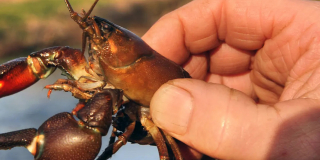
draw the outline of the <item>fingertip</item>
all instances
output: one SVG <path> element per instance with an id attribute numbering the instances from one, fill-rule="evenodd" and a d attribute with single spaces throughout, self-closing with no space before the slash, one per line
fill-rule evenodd
<path id="1" fill-rule="evenodd" d="M 243 93 L 219 84 L 215 84 L 193 79 L 177 79 L 165 84 L 157 91 L 152 99 L 150 108 L 151 110 L 151 115 L 156 125 L 161 128 L 169 134 L 178 139 L 192 148 L 194 148 L 198 151 L 209 156 L 221 158 L 231 157 L 229 155 L 230 151 L 234 152 L 240 155 L 242 150 L 237 147 L 232 145 L 239 142 L 239 146 L 245 145 L 244 141 L 251 140 L 249 135 L 259 133 L 258 131 L 252 132 L 251 128 L 258 127 L 256 119 L 257 108 L 254 101 Z M 251 133 L 243 137 L 238 137 L 243 135 L 239 134 L 239 131 Z"/>
<path id="2" fill-rule="evenodd" d="M 193 107 L 192 98 L 190 94 L 185 90 L 170 83 L 167 83 L 162 86 L 158 90 L 153 97 L 151 101 L 151 114 L 152 118 L 156 125 L 171 134 L 184 135 L 187 130 L 187 128 L 192 111 Z"/>

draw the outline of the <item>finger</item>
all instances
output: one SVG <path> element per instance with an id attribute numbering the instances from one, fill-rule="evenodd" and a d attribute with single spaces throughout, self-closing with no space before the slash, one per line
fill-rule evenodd
<path id="1" fill-rule="evenodd" d="M 220 147 L 228 144 L 220 144 L 225 140 L 225 136 L 234 133 L 243 132 L 241 127 L 248 126 L 241 124 L 241 118 L 250 118 L 252 117 L 248 117 L 252 111 L 245 111 L 251 108 L 256 108 L 254 101 L 239 92 L 230 89 L 221 85 L 211 84 L 197 80 L 187 79 L 180 79 L 178 80 L 174 80 L 162 86 L 155 94 L 151 102 L 151 112 L 152 118 L 155 124 L 176 138 L 190 146 L 207 155 L 218 158 L 232 158 L 230 157 L 223 157 L 222 152 Z M 241 109 L 240 104 L 246 105 Z M 239 115 L 231 115 L 236 113 L 242 113 Z M 233 137 L 232 140 L 236 140 Z M 239 144 L 236 141 L 235 144 Z"/>
<path id="2" fill-rule="evenodd" d="M 286 68 L 286 64 L 292 67 L 292 65 L 301 54 L 300 52 L 310 45 L 310 41 L 314 39 L 315 35 L 319 35 L 313 30 L 317 27 L 319 16 L 316 8 L 311 6 L 317 6 L 317 2 L 291 1 L 280 1 L 276 0 L 266 1 L 250 1 L 232 0 L 228 1 L 218 0 L 196 0 L 164 16 L 143 36 L 143 39 L 157 51 L 178 64 L 182 64 L 186 62 L 190 53 L 197 54 L 217 48 L 222 42 L 240 51 L 255 51 L 264 46 L 265 49 L 260 51 L 261 57 L 256 59 L 265 61 L 268 57 L 275 61 L 272 63 L 278 63 L 275 69 L 281 69 Z M 268 66 L 262 65 L 257 62 L 257 68 L 271 68 Z M 284 55 L 279 58 L 279 53 L 289 54 L 291 55 Z M 304 36 L 303 40 L 296 39 Z M 280 61 L 282 57 L 285 61 Z M 306 30 L 308 34 L 305 36 Z M 267 38 L 270 41 L 266 42 Z"/>
<path id="3" fill-rule="evenodd" d="M 251 69 L 250 67 L 251 63 L 251 59 L 255 52 L 251 51 L 240 50 L 230 46 L 226 44 L 222 44 L 210 53 L 210 67 L 209 69 L 210 73 L 214 74 L 227 75 L 231 75 L 238 74 L 249 71 Z"/>
<path id="4" fill-rule="evenodd" d="M 216 0 L 218 1 L 204 0 L 191 1 L 192 2 L 164 16 L 143 36 L 143 39 L 156 50 L 170 59 L 181 64 L 181 60 L 179 59 L 187 58 L 189 52 L 196 54 L 211 50 L 215 48 L 221 44 L 221 42 L 225 42 L 234 47 L 246 50 L 255 50 L 261 48 L 266 38 L 265 33 L 269 35 L 272 28 L 270 21 L 270 17 L 265 21 L 261 21 L 261 19 L 266 17 L 259 17 L 261 7 L 256 6 L 267 6 L 265 12 L 267 12 L 272 3 L 268 1 L 263 4 L 259 1 L 251 3 L 244 3 L 238 0 L 230 1 Z M 250 11 L 250 14 L 244 11 Z M 261 28 L 262 24 L 264 28 Z"/>
<path id="5" fill-rule="evenodd" d="M 217 36 L 217 29 L 215 21 L 219 19 L 221 7 L 221 1 L 206 1 L 211 4 L 201 4 L 205 1 L 201 0 L 197 1 L 193 1 L 186 5 L 168 14 L 163 17 L 151 27 L 149 31 L 142 37 L 150 46 L 163 55 L 179 64 L 183 64 L 189 56 L 189 52 L 194 53 L 201 53 L 205 51 L 210 50 L 219 45 L 220 43 Z M 204 8 L 208 7 L 208 9 Z"/>
<path id="6" fill-rule="evenodd" d="M 253 84 L 251 83 L 250 72 L 247 72 L 245 73 L 233 76 L 223 76 L 215 74 L 209 74 L 206 80 L 206 82 L 214 83 L 218 84 L 222 84 L 231 88 L 235 89 L 244 93 L 250 97 L 254 99 L 258 98 L 257 97 L 254 90 L 253 89 Z"/>
<path id="7" fill-rule="evenodd" d="M 192 78 L 204 80 L 207 78 L 209 64 L 208 63 L 207 56 L 204 54 L 198 54 L 200 55 L 196 55 L 190 56 L 190 57 L 186 63 L 181 66 L 189 73 Z"/>
<path id="8" fill-rule="evenodd" d="M 305 153 L 311 154 L 312 150 L 305 150 L 296 145 L 304 136 L 313 139 L 315 135 L 320 133 L 320 125 L 313 122 L 320 120 L 316 114 L 319 114 L 319 103 L 314 103 L 310 106 L 305 100 L 288 102 L 284 102 L 276 105 L 275 108 L 265 105 L 257 105 L 253 100 L 242 93 L 220 85 L 207 83 L 202 81 L 191 79 L 174 80 L 162 86 L 155 94 L 151 102 L 151 114 L 155 124 L 176 138 L 202 153 L 214 157 L 221 159 L 264 159 L 276 156 L 298 157 Z M 305 120 L 309 117 L 312 118 L 312 124 L 307 124 L 308 120 Z M 294 117 L 303 113 L 303 118 L 299 117 Z M 309 130 L 315 126 L 315 132 Z M 301 135 L 305 130 L 307 135 Z M 298 139 L 294 138 L 296 136 L 300 137 Z M 309 116 L 310 113 L 314 115 Z"/>
<path id="9" fill-rule="evenodd" d="M 193 78 L 205 80 L 207 78 L 208 70 L 210 74 L 215 74 L 227 76 L 241 74 L 250 70 L 251 64 L 251 59 L 255 52 L 249 51 L 245 51 L 234 48 L 226 44 L 223 44 L 208 53 L 210 55 L 202 54 L 192 55 L 188 60 L 183 66 L 184 68 Z M 209 56 L 209 61 L 208 59 Z"/>

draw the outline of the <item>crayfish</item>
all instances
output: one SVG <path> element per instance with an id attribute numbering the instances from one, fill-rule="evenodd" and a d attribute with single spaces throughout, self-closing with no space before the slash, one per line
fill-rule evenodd
<path id="1" fill-rule="evenodd" d="M 183 159 L 175 140 L 169 135 L 162 131 L 153 123 L 149 113 L 150 100 L 157 89 L 163 84 L 170 80 L 178 78 L 191 78 L 185 70 L 173 62 L 162 56 L 151 48 L 140 38 L 131 32 L 107 20 L 96 16 L 92 17 L 90 15 L 98 1 L 96 0 L 89 10 L 81 15 L 74 11 L 69 1 L 65 1 L 71 17 L 83 31 L 82 36 L 82 50 L 61 46 L 52 47 L 31 53 L 27 58 L 18 58 L 0 65 L 0 97 L 10 95 L 29 87 L 40 79 L 48 78 L 58 67 L 68 79 L 58 79 L 54 84 L 45 86 L 49 90 L 48 97 L 53 90 L 62 90 L 70 93 L 80 101 L 71 113 L 65 112 L 56 114 L 43 123 L 38 129 L 32 128 L 0 134 L 0 149 L 10 149 L 17 146 L 24 146 L 33 154 L 35 159 L 53 159 L 57 160 L 70 159 L 84 160 L 96 158 L 101 146 L 101 137 L 106 135 L 111 125 L 113 127 L 109 145 L 98 159 L 106 159 L 110 157 L 129 141 L 134 143 L 150 145 L 156 145 L 161 159 Z M 88 59 L 83 55 L 88 42 Z M 74 115 L 78 118 L 78 122 L 74 119 Z"/>

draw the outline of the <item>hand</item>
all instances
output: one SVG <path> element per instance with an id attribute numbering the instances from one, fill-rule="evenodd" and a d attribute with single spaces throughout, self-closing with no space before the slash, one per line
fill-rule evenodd
<path id="1" fill-rule="evenodd" d="M 151 103 L 151 114 L 155 124 L 179 140 L 191 147 L 191 154 L 197 158 L 201 157 L 200 153 L 221 159 L 320 159 L 320 31 L 320 3 L 316 1 L 286 0 L 196 0 L 164 16 L 144 35 L 143 39 L 152 47 L 166 57 L 183 66 L 194 79 L 177 79 L 164 84 L 155 94 Z"/>

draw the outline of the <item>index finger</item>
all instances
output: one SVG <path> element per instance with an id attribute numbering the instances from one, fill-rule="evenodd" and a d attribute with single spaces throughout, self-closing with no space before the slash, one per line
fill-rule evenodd
<path id="1" fill-rule="evenodd" d="M 219 43 L 216 30 L 217 30 L 215 23 L 216 18 L 212 18 L 215 16 L 211 10 L 217 10 L 219 5 L 209 5 L 215 7 L 208 9 L 203 10 L 200 8 L 205 7 L 200 4 L 195 7 L 192 5 L 195 3 L 197 4 L 201 1 L 194 1 L 172 12 L 167 14 L 158 20 L 143 37 L 143 38 L 150 46 L 163 55 L 181 65 L 189 56 L 189 52 L 195 53 L 199 53 L 208 50 L 212 49 L 218 45 Z"/>
<path id="2" fill-rule="evenodd" d="M 257 5 L 264 6 L 260 3 L 272 3 L 270 2 L 262 2 L 258 1 L 254 2 L 246 2 L 235 0 L 236 1 L 210 0 L 197 0 L 191 2 L 180 8 L 164 16 L 157 22 L 152 27 L 142 38 L 152 47 L 160 53 L 179 64 L 183 64 L 189 56 L 189 53 L 196 54 L 212 50 L 224 42 L 234 48 L 241 49 L 246 51 L 251 50 L 256 50 L 262 47 L 266 38 L 271 32 L 271 18 L 266 18 L 262 25 L 261 23 L 260 10 L 261 8 Z"/>

